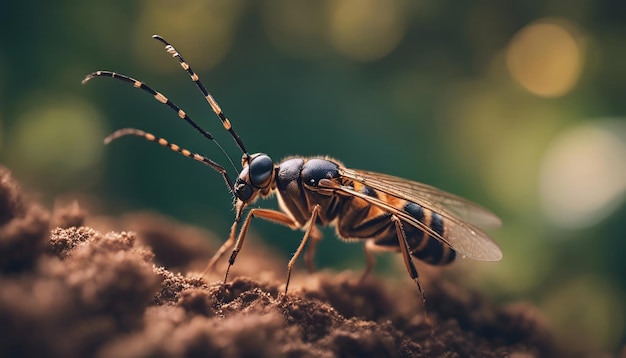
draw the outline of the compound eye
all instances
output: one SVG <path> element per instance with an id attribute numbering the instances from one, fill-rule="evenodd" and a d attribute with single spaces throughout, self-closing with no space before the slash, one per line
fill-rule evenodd
<path id="1" fill-rule="evenodd" d="M 250 181 L 255 187 L 259 188 L 263 188 L 267 187 L 270 183 L 272 178 L 272 174 L 274 169 L 274 165 L 272 160 L 269 156 L 265 155 L 260 155 L 251 159 L 249 166 L 249 171 Z"/>

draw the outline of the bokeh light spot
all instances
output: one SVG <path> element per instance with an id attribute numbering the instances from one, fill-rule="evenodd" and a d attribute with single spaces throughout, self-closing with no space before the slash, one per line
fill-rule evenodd
<path id="1" fill-rule="evenodd" d="M 403 15 L 401 2 L 396 0 L 340 0 L 331 2 L 329 7 L 330 21 L 330 40 L 332 44 L 339 52 L 352 59 L 362 61 L 373 61 L 381 58 L 388 54 L 398 45 L 406 30 L 406 21 Z"/>
<path id="2" fill-rule="evenodd" d="M 155 60 L 153 55 L 160 45 L 150 40 L 149 36 L 157 33 L 174 44 L 191 64 L 196 72 L 204 71 L 212 68 L 222 61 L 232 46 L 235 31 L 243 6 L 242 1 L 222 1 L 218 0 L 196 1 L 183 1 L 151 0 L 142 2 L 142 7 L 137 26 L 135 41 L 135 54 L 144 66 L 164 72 L 180 71 L 179 66 L 173 66 L 171 62 Z"/>
<path id="3" fill-rule="evenodd" d="M 542 206 L 549 220 L 559 226 L 569 228 L 579 228 L 591 226 L 605 218 L 623 202 L 626 191 L 626 125 L 623 121 L 607 120 L 570 129 L 555 138 L 546 152 L 542 161 L 539 180 Z"/>
<path id="4" fill-rule="evenodd" d="M 27 175 L 43 187 L 58 189 L 66 189 L 71 186 L 71 180 L 84 180 L 81 175 L 94 168 L 100 160 L 104 146 L 102 140 L 105 135 L 102 120 L 96 111 L 84 102 L 75 99 L 61 98 L 46 102 L 37 98 L 29 102 L 37 104 L 20 115 L 15 126 L 11 129 L 7 151 L 7 157 L 11 167 Z"/>
<path id="5" fill-rule="evenodd" d="M 616 287 L 615 283 L 598 276 L 587 275 L 569 280 L 556 285 L 549 291 L 540 306 L 547 317 L 549 322 L 553 327 L 557 339 L 563 346 L 567 346 L 574 351 L 578 349 L 593 349 L 597 350 L 606 347 L 617 348 L 618 343 L 624 332 L 625 327 L 623 306 L 624 294 Z"/>
<path id="6" fill-rule="evenodd" d="M 290 55 L 298 57 L 315 58 L 327 53 L 328 46 L 326 37 L 327 21 L 323 3 L 306 0 L 271 0 L 265 2 L 262 11 L 263 24 L 268 37 L 277 48 Z"/>
<path id="7" fill-rule="evenodd" d="M 0 115 L 0 152 L 2 147 L 3 148 L 4 137 L 3 124 L 3 120 L 1 114 Z M 1 151 L 0 153 L 1 155 Z"/>
<path id="8" fill-rule="evenodd" d="M 568 93 L 576 84 L 582 71 L 584 54 L 583 48 L 577 40 L 577 34 L 573 25 L 561 19 L 550 18 L 535 22 L 521 29 L 512 39 L 507 50 L 506 60 L 509 71 L 513 77 L 517 81 L 527 90 L 536 95 L 544 97 L 557 97 Z"/>
<path id="9" fill-rule="evenodd" d="M 449 120 L 441 122 L 445 127 L 451 160 L 456 160 L 459 166 L 463 168 L 469 173 L 476 173 L 480 175 L 487 191 L 503 206 L 524 215 L 533 211 L 537 204 L 536 183 L 538 164 L 543 154 L 543 150 L 564 122 L 564 115 L 556 108 L 545 101 L 538 102 L 535 98 L 527 97 L 521 101 L 509 87 L 489 87 L 481 82 L 458 86 L 456 91 L 450 93 L 450 100 L 441 103 L 442 110 Z"/>

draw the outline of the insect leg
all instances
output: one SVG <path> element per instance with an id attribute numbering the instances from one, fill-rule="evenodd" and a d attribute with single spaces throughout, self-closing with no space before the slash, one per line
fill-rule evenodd
<path id="1" fill-rule="evenodd" d="M 312 227 L 311 238 L 312 240 L 309 246 L 305 255 L 305 262 L 307 266 L 309 273 L 314 273 L 313 261 L 318 241 L 322 239 L 322 234 L 320 230 L 317 226 L 313 225 Z"/>
<path id="2" fill-rule="evenodd" d="M 229 248 L 232 247 L 235 241 L 236 229 L 237 229 L 238 219 L 232 225 L 228 240 L 221 245 L 221 246 L 211 259 L 202 273 L 200 277 L 204 277 L 208 272 L 213 270 L 214 267 L 218 261 Z"/>
<path id="3" fill-rule="evenodd" d="M 312 212 L 311 218 L 308 222 L 308 226 L 298 248 L 290 260 L 288 264 L 288 268 L 286 285 L 285 290 L 285 296 L 286 296 L 289 284 L 292 269 L 294 264 L 304 248 L 311 234 L 314 229 L 316 220 L 320 210 L 321 210 L 321 206 L 318 204 L 316 204 Z"/>
<path id="4" fill-rule="evenodd" d="M 296 230 L 298 227 L 297 223 L 290 217 L 286 214 L 282 212 L 273 210 L 256 208 L 250 210 L 243 224 L 230 257 L 228 267 L 225 274 L 224 282 L 226 282 L 230 269 L 234 263 L 238 254 L 242 247 L 252 218 L 257 217 L 279 224 L 289 227 Z M 223 246 L 229 242 L 227 241 Z M 232 225 L 236 226 L 236 223 Z"/>
<path id="5" fill-rule="evenodd" d="M 367 240 L 364 246 L 364 250 L 366 258 L 366 266 L 365 270 L 361 276 L 359 282 L 363 282 L 367 276 L 368 276 L 376 262 L 375 258 L 372 252 L 373 251 L 374 251 L 376 246 L 374 241 L 372 240 Z"/>
<path id="6" fill-rule="evenodd" d="M 411 256 L 411 252 L 401 220 L 394 214 L 391 218 L 395 225 L 398 239 L 398 243 L 400 247 L 403 259 L 408 272 L 411 277 L 416 283 L 426 312 L 426 303 L 426 298 L 423 290 L 419 282 L 418 277 L 418 273 Z M 429 321 L 428 317 L 426 313 L 426 321 Z"/>
<path id="7" fill-rule="evenodd" d="M 405 232 L 400 219 L 394 215 L 390 218 L 395 224 L 397 236 L 404 261 L 408 272 L 412 279 L 416 280 L 418 277 L 418 273 L 416 268 L 411 258 L 410 253 L 410 249 L 407 241 Z"/>
<path id="8" fill-rule="evenodd" d="M 395 246 L 386 246 L 378 245 L 375 239 L 368 239 L 364 246 L 364 250 L 366 258 L 366 267 L 359 281 L 362 283 L 372 270 L 376 262 L 375 256 L 375 252 L 396 252 L 400 251 L 400 248 Z"/>

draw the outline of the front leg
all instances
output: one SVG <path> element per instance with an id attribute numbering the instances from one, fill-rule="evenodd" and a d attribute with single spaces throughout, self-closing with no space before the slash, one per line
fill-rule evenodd
<path id="1" fill-rule="evenodd" d="M 234 244 L 235 240 L 236 231 L 239 220 L 238 219 L 232 224 L 230 232 L 229 237 L 221 246 L 218 250 L 213 256 L 202 273 L 200 277 L 202 278 L 210 271 L 212 271 L 217 262 L 230 247 Z"/>
<path id="2" fill-rule="evenodd" d="M 226 282 L 230 269 L 234 263 L 238 254 L 242 247 L 252 218 L 257 217 L 295 229 L 299 228 L 299 224 L 286 214 L 282 212 L 274 210 L 257 208 L 250 210 L 244 222 L 229 259 L 229 263 L 224 278 L 224 282 Z M 221 247 L 216 256 L 223 253 Z M 223 247 L 229 243 L 230 239 L 224 243 Z M 231 229 L 231 236 L 234 238 L 234 233 Z M 236 221 L 233 225 L 233 231 L 236 226 Z M 232 245 L 232 241 L 229 246 L 223 249 L 225 250 Z"/>

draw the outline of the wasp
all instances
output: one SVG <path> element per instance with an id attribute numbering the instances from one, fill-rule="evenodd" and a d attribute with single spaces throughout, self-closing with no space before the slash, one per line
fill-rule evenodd
<path id="1" fill-rule="evenodd" d="M 498 227 L 502 221 L 488 210 L 467 200 L 425 184 L 375 172 L 347 168 L 340 162 L 328 157 L 291 157 L 277 163 L 266 153 L 250 154 L 215 99 L 206 89 L 197 75 L 173 46 L 160 36 L 154 34 L 153 38 L 165 45 L 165 50 L 175 58 L 191 78 L 242 152 L 241 169 L 233 183 L 225 167 L 207 157 L 192 152 L 153 134 L 132 128 L 119 129 L 104 139 L 105 144 L 128 135 L 141 137 L 202 163 L 220 173 L 234 198 L 235 218 L 228 238 L 213 256 L 202 275 L 213 269 L 220 258 L 232 247 L 224 282 L 242 247 L 253 218 L 259 218 L 295 229 L 303 230 L 304 234 L 297 249 L 287 264 L 287 276 L 284 293 L 287 294 L 292 268 L 308 243 L 305 259 L 309 271 L 313 271 L 313 260 L 316 244 L 322 237 L 319 226 L 334 225 L 339 237 L 345 240 L 365 240 L 366 268 L 362 278 L 370 272 L 375 262 L 374 253 L 381 251 L 400 252 L 411 279 L 415 281 L 424 301 L 424 295 L 418 280 L 418 273 L 412 258 L 416 258 L 431 265 L 444 265 L 453 262 L 458 255 L 482 261 L 499 261 L 503 255 L 497 243 L 478 227 Z M 216 143 L 233 164 L 229 156 L 210 133 L 199 126 L 188 114 L 162 94 L 144 83 L 128 76 L 108 71 L 96 71 L 84 77 L 83 84 L 95 77 L 106 77 L 123 81 L 153 96 L 156 100 L 170 108 L 204 137 Z M 239 229 L 246 208 L 260 198 L 267 197 L 276 194 L 281 211 L 262 208 L 251 208 Z"/>

